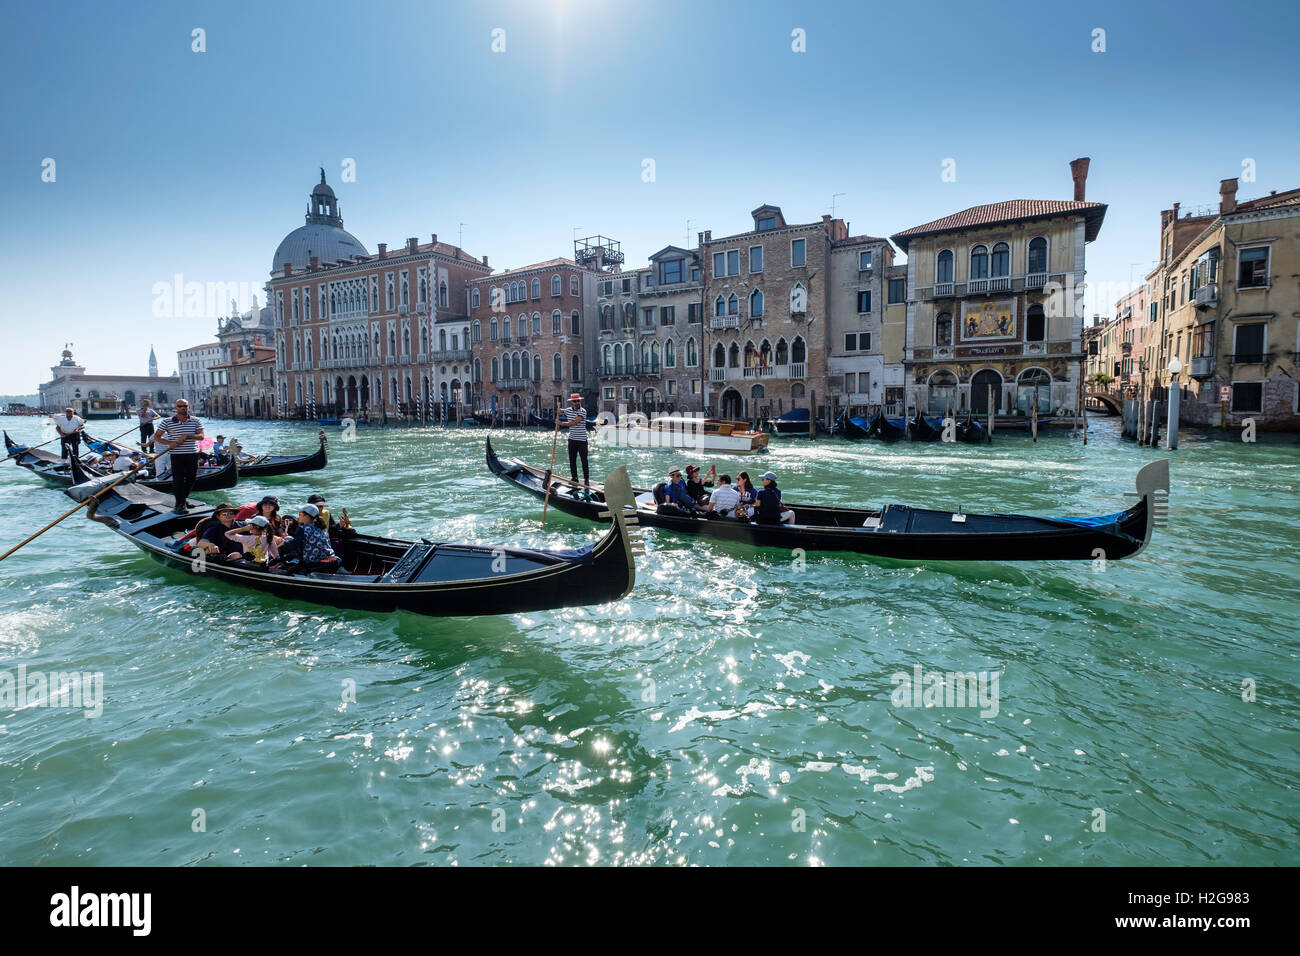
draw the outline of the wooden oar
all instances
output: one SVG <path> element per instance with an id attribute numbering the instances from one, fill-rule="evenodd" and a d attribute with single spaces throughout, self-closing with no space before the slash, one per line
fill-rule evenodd
<path id="1" fill-rule="evenodd" d="M 68 517 L 118 484 L 133 476 L 134 471 L 128 471 L 123 474 L 121 478 L 116 479 L 99 491 L 80 502 L 72 509 L 62 515 L 0 556 L 0 562 Z"/>
<path id="2" fill-rule="evenodd" d="M 550 463 L 545 476 L 545 488 L 544 505 L 542 521 L 543 525 L 545 524 L 549 502 L 549 496 L 551 481 L 558 442 L 558 436 L 560 421 L 560 402 L 557 396 L 556 416 L 555 428 L 553 435 L 553 445 Z"/>

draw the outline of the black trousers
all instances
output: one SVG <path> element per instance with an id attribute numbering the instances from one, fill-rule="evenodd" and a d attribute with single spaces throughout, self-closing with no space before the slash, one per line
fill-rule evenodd
<path id="1" fill-rule="evenodd" d="M 82 435 L 78 432 L 70 436 L 61 436 L 61 457 L 67 458 L 74 457 L 79 457 L 79 447 Z"/>
<path id="2" fill-rule="evenodd" d="M 140 441 L 142 448 L 146 446 L 150 438 L 154 432 L 154 427 L 151 422 L 139 425 Z"/>
<path id="3" fill-rule="evenodd" d="M 571 477 L 575 482 L 577 478 L 577 459 L 581 458 L 583 477 L 583 484 L 590 485 L 588 453 L 588 441 L 568 439 L 568 452 Z"/>
<path id="4" fill-rule="evenodd" d="M 179 510 L 184 509 L 188 496 L 192 491 L 197 478 L 198 462 L 198 454 L 179 454 L 171 453 L 170 458 L 170 466 L 172 474 L 175 499 L 175 507 Z"/>

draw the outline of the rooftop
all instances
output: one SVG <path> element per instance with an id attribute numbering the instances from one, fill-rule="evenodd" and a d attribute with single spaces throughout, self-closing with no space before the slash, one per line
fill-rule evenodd
<path id="1" fill-rule="evenodd" d="M 959 231 L 979 226 L 1007 223 L 1081 212 L 1086 216 L 1085 241 L 1091 241 L 1096 238 L 1107 208 L 1106 204 L 1082 201 L 1036 200 L 1019 199 L 971 207 L 954 214 L 894 234 L 892 238 L 905 253 L 911 239 L 936 234 Z"/>

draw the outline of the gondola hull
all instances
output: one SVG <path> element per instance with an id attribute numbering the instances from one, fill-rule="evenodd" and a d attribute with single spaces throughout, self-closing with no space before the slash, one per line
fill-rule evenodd
<path id="1" fill-rule="evenodd" d="M 874 438 L 888 442 L 895 442 L 905 437 L 905 432 L 901 424 L 897 424 L 886 418 L 882 413 L 878 413 L 871 421 L 868 430 L 868 437 Z"/>
<path id="2" fill-rule="evenodd" d="M 328 462 L 326 447 L 327 441 L 323 430 L 319 436 L 320 443 L 318 449 L 310 454 L 290 456 L 276 455 L 266 455 L 239 463 L 238 472 L 240 478 L 266 478 L 324 469 Z M 119 450 L 128 452 L 133 449 L 115 442 L 99 441 L 86 434 L 87 443 L 104 446 L 110 446 Z M 206 490 L 200 487 L 195 490 Z"/>
<path id="3" fill-rule="evenodd" d="M 76 483 L 72 470 L 67 461 L 56 454 L 40 449 L 31 449 L 12 459 L 19 465 L 53 484 L 68 487 Z M 192 491 L 199 492 L 227 489 L 237 485 L 241 471 L 234 461 L 217 468 L 200 468 Z M 151 478 L 138 481 L 140 485 L 162 491 L 172 491 L 173 483 L 170 475 L 162 478 Z M 4 437 L 7 454 L 14 454 L 19 447 L 5 432 Z M 93 476 L 98 476 L 98 472 L 83 463 L 82 467 Z"/>
<path id="4" fill-rule="evenodd" d="M 167 497 L 130 484 L 111 489 L 87 506 L 89 517 L 104 524 L 159 563 L 180 572 L 263 591 L 278 598 L 302 600 L 313 605 L 374 612 L 408 611 L 429 616 L 466 616 L 529 612 L 613 602 L 625 596 L 634 586 L 633 542 L 635 521 L 621 516 L 598 543 L 568 552 L 397 540 L 364 535 L 343 539 L 338 546 L 344 567 L 336 573 L 271 571 L 243 561 L 229 563 L 217 558 L 177 550 L 182 537 L 212 512 L 207 506 L 184 515 L 171 514 Z M 107 478 L 68 488 L 68 494 L 81 500 L 101 489 Z"/>
<path id="5" fill-rule="evenodd" d="M 845 551 L 903 560 L 938 561 L 1004 561 L 1121 559 L 1139 553 L 1149 540 L 1154 522 L 1152 499 L 1156 488 L 1168 489 L 1167 462 L 1156 462 L 1139 474 L 1139 489 L 1146 488 L 1132 508 L 1108 516 L 1078 519 L 992 514 L 963 514 L 890 505 L 879 511 L 810 506 L 791 503 L 798 525 L 774 525 L 658 513 L 645 489 L 636 489 L 639 524 L 687 534 L 697 534 L 760 546 L 823 551 Z M 487 466 L 495 475 L 539 498 L 545 497 L 544 472 L 520 462 L 500 459 L 487 442 Z M 600 520 L 603 502 L 587 500 L 573 483 L 553 474 L 550 507 L 588 520 Z"/>

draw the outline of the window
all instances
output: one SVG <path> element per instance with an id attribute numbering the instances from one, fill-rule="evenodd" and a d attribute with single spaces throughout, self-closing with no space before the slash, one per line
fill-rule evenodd
<path id="1" fill-rule="evenodd" d="M 750 273 L 761 273 L 763 270 L 763 256 L 764 246 L 750 246 L 749 253 L 749 268 Z"/>
<path id="2" fill-rule="evenodd" d="M 713 274 L 716 276 L 726 276 L 725 261 L 725 253 L 719 252 L 713 254 Z"/>
<path id="3" fill-rule="evenodd" d="M 698 303 L 688 303 L 688 323 L 698 323 L 702 321 L 701 314 L 701 305 Z"/>
<path id="4" fill-rule="evenodd" d="M 1047 272 L 1047 240 L 1042 237 L 1036 237 L 1030 241 L 1028 248 L 1028 261 L 1027 272 L 1031 274 L 1039 274 Z"/>
<path id="5" fill-rule="evenodd" d="M 688 367 L 694 367 L 698 366 L 698 349 L 694 338 L 687 339 L 686 352 L 686 363 Z"/>
<path id="6" fill-rule="evenodd" d="M 872 261 L 873 253 L 870 251 L 862 251 L 859 255 L 859 270 L 868 270 L 872 269 Z"/>
<path id="7" fill-rule="evenodd" d="M 794 267 L 806 266 L 806 240 L 801 238 L 792 240 L 791 245 L 791 266 Z"/>
<path id="8" fill-rule="evenodd" d="M 682 282 L 682 273 L 683 259 L 673 259 L 671 260 L 663 261 L 659 263 L 659 284 L 678 283 Z"/>
<path id="9" fill-rule="evenodd" d="M 936 317 L 935 324 L 935 346 L 952 346 L 952 317 L 950 313 L 946 312 L 942 312 Z"/>
<path id="10" fill-rule="evenodd" d="M 530 297 L 535 300 L 541 298 L 541 287 L 540 278 L 535 277 L 531 280 L 530 289 Z"/>
<path id="11" fill-rule="evenodd" d="M 757 231 L 768 231 L 776 228 L 776 216 L 761 216 L 757 221 Z"/>
<path id="12" fill-rule="evenodd" d="M 496 317 L 493 317 L 490 321 L 490 341 L 494 342 L 498 340 L 498 321 Z"/>
<path id="13" fill-rule="evenodd" d="M 613 325 L 613 310 L 611 305 L 603 305 L 600 310 L 600 331 L 612 331 Z"/>
<path id="14" fill-rule="evenodd" d="M 581 334 L 580 318 L 578 311 L 575 310 L 571 312 L 570 321 L 570 331 L 572 335 L 577 336 Z M 575 382 L 577 379 L 575 376 Z"/>
<path id="15" fill-rule="evenodd" d="M 1041 305 L 1036 304 L 1029 307 L 1026 317 L 1026 342 L 1043 342 L 1046 337 L 1046 325 L 1044 309 Z"/>
<path id="16" fill-rule="evenodd" d="M 579 281 L 578 276 L 574 275 L 570 277 L 570 294 L 576 298 L 579 294 Z"/>
<path id="17" fill-rule="evenodd" d="M 604 388 L 603 392 L 603 396 L 606 401 L 616 401 L 616 390 L 613 386 Z"/>
<path id="18" fill-rule="evenodd" d="M 733 293 L 728 297 L 727 308 L 727 315 L 738 315 L 739 300 L 737 294 Z"/>
<path id="19" fill-rule="evenodd" d="M 1008 244 L 1004 242 L 999 242 L 993 248 L 991 260 L 991 274 L 995 277 L 1005 277 L 1009 275 L 1010 259 L 1010 253 Z"/>
<path id="20" fill-rule="evenodd" d="M 690 270 L 690 275 L 691 281 L 699 281 L 701 276 L 700 269 L 697 265 L 693 265 Z"/>
<path id="21" fill-rule="evenodd" d="M 606 280 L 601 283 L 601 295 L 607 297 L 612 295 L 612 290 L 613 284 L 612 280 Z"/>
<path id="22" fill-rule="evenodd" d="M 844 379 L 843 390 L 846 392 L 853 392 L 856 381 L 856 373 L 849 372 L 844 374 Z"/>
<path id="23" fill-rule="evenodd" d="M 651 288 L 654 284 L 652 272 L 647 271 L 643 277 L 643 287 L 647 289 Z"/>
<path id="24" fill-rule="evenodd" d="M 674 341 L 668 340 L 665 344 L 663 352 L 663 363 L 666 368 L 676 368 L 676 351 Z"/>
<path id="25" fill-rule="evenodd" d="M 691 395 L 699 395 L 701 391 L 701 383 L 699 379 L 692 379 L 690 383 L 691 385 Z"/>
<path id="26" fill-rule="evenodd" d="M 862 290 L 857 293 L 857 309 L 858 313 L 871 313 L 871 290 Z"/>
<path id="27" fill-rule="evenodd" d="M 971 250 L 969 279 L 976 280 L 988 278 L 988 254 L 987 247 L 978 244 Z"/>
<path id="28" fill-rule="evenodd" d="M 749 303 L 751 317 L 760 318 L 763 316 L 764 304 L 764 296 L 762 292 L 756 289 L 751 293 Z"/>
<path id="29" fill-rule="evenodd" d="M 662 326 L 670 326 L 675 324 L 675 306 L 665 306 L 660 308 L 660 322 Z"/>
<path id="30" fill-rule="evenodd" d="M 1231 412 L 1262 412 L 1263 382 L 1234 382 L 1232 386 L 1231 401 Z"/>
<path id="31" fill-rule="evenodd" d="M 952 283 L 954 274 L 954 253 L 950 250 L 944 250 L 939 255 L 936 262 L 936 283 Z"/>
<path id="32" fill-rule="evenodd" d="M 648 329 L 653 328 L 654 326 L 654 307 L 643 309 L 643 326 Z"/>
<path id="33" fill-rule="evenodd" d="M 561 276 L 553 274 L 551 282 L 551 297 L 559 297 L 562 292 Z"/>
<path id="34" fill-rule="evenodd" d="M 800 335 L 793 341 L 791 352 L 791 362 L 797 364 L 802 364 L 806 362 L 806 344 Z"/>
<path id="35" fill-rule="evenodd" d="M 631 292 L 631 277 L 626 277 L 622 279 L 621 287 L 621 291 L 626 294 Z"/>
<path id="36" fill-rule="evenodd" d="M 536 382 L 540 382 L 542 377 L 542 361 L 540 353 L 533 356 L 533 380 Z"/>
<path id="37" fill-rule="evenodd" d="M 497 357 L 493 357 L 491 361 L 491 381 L 495 382 L 499 381 L 499 361 Z"/>
<path id="38" fill-rule="evenodd" d="M 578 385 L 582 380 L 580 356 L 575 354 L 571 358 L 571 382 Z"/>
<path id="39" fill-rule="evenodd" d="M 848 333 L 845 337 L 845 350 L 850 352 L 855 351 L 869 351 L 871 347 L 871 332 L 862 332 L 860 333 Z"/>
<path id="40" fill-rule="evenodd" d="M 731 250 L 726 253 L 727 263 L 727 274 L 733 276 L 739 274 L 739 250 Z"/>
<path id="41" fill-rule="evenodd" d="M 894 278 L 889 280 L 888 287 L 888 303 L 892 304 L 905 302 L 906 298 L 906 278 Z"/>
<path id="42" fill-rule="evenodd" d="M 676 380 L 670 378 L 666 383 L 666 393 L 673 396 L 676 392 Z"/>
<path id="43" fill-rule="evenodd" d="M 725 315 L 725 300 L 720 295 L 715 301 L 715 308 L 714 315 L 720 317 Z"/>
<path id="44" fill-rule="evenodd" d="M 1269 284 L 1269 247 L 1255 247 L 1241 250 L 1239 254 L 1238 277 L 1237 284 L 1239 288 L 1267 288 Z"/>
<path id="45" fill-rule="evenodd" d="M 563 376 L 563 364 L 562 357 L 558 352 L 553 354 L 552 371 L 553 380 L 558 382 L 562 380 Z"/>
<path id="46" fill-rule="evenodd" d="M 378 276 L 370 276 L 370 312 L 376 312 L 379 310 L 378 289 Z"/>
<path id="47" fill-rule="evenodd" d="M 513 329 L 512 320 L 509 316 L 503 318 L 501 326 L 502 342 L 509 342 L 512 337 L 512 333 Z"/>
<path id="48" fill-rule="evenodd" d="M 552 335 L 560 335 L 562 331 L 562 318 L 559 310 L 554 310 L 552 313 Z"/>
<path id="49" fill-rule="evenodd" d="M 474 288 L 471 292 L 471 304 L 472 308 L 479 308 L 480 304 L 480 292 L 478 288 Z"/>
<path id="50" fill-rule="evenodd" d="M 1262 363 L 1265 358 L 1265 331 L 1267 327 L 1265 323 L 1250 323 L 1236 326 L 1232 363 L 1237 364 L 1253 364 Z"/>

